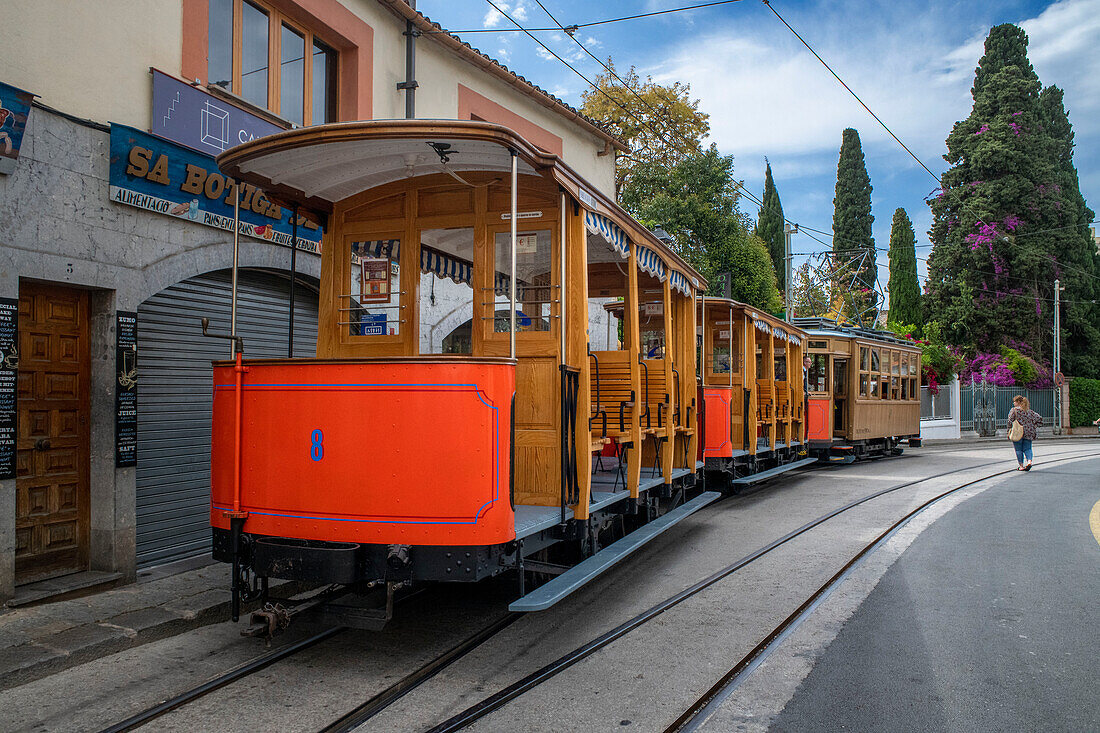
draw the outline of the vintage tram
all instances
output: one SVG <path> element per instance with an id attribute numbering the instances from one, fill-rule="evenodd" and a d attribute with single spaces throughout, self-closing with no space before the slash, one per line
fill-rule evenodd
<path id="1" fill-rule="evenodd" d="M 807 447 L 810 454 L 824 460 L 851 462 L 862 458 L 901 454 L 902 441 L 914 447 L 920 444 L 920 397 L 921 351 L 917 345 L 884 331 L 859 328 L 820 318 L 795 318 L 795 324 L 805 331 L 805 354 L 809 357 L 807 411 Z"/>
<path id="2" fill-rule="evenodd" d="M 805 332 L 747 304 L 725 299 L 701 296 L 698 308 L 700 316 L 699 336 L 700 426 L 703 436 L 699 446 L 699 457 L 704 463 L 708 486 L 726 488 L 751 484 L 812 463 L 816 460 L 805 455 L 805 399 L 802 369 Z"/>
<path id="3" fill-rule="evenodd" d="M 563 162 L 500 126 L 483 122 L 410 120 L 345 123 L 288 131 L 235 147 L 217 159 L 226 175 L 262 188 L 270 199 L 316 219 L 324 228 L 316 359 L 246 359 L 236 346 L 233 360 L 214 364 L 211 512 L 215 558 L 234 564 L 234 617 L 241 597 L 274 577 L 361 587 L 385 583 L 388 590 L 413 580 L 474 581 L 516 568 L 522 592 L 527 569 L 558 577 L 513 604 L 518 610 L 544 609 L 618 560 L 630 549 L 718 497 L 697 487 L 696 295 L 706 284 L 699 273 Z M 622 339 L 600 343 L 589 337 L 589 313 L 619 301 Z M 647 313 L 661 343 L 659 351 L 643 351 L 639 323 Z M 566 577 L 566 558 L 594 560 Z M 626 542 L 613 553 L 598 553 L 609 540 Z"/>

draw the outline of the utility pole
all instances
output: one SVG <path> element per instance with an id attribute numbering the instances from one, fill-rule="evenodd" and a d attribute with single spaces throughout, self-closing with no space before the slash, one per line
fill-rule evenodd
<path id="1" fill-rule="evenodd" d="M 798 232 L 798 224 L 791 225 L 784 222 L 785 251 L 784 261 L 785 275 L 785 282 L 784 303 L 787 322 L 793 322 L 794 314 L 794 305 L 792 271 L 791 235 Z"/>
<path id="2" fill-rule="evenodd" d="M 1065 290 L 1058 279 L 1054 280 L 1054 303 L 1053 366 L 1055 377 L 1055 416 L 1054 435 L 1060 435 L 1062 426 L 1062 385 L 1056 375 L 1061 375 L 1060 312 L 1060 293 Z"/>

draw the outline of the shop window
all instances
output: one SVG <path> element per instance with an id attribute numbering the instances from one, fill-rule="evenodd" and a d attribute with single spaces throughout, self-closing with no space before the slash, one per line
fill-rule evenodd
<path id="1" fill-rule="evenodd" d="M 422 230 L 420 236 L 421 245 L 419 290 L 420 302 L 420 354 L 469 354 L 473 353 L 474 281 L 473 251 L 474 247 L 474 231 L 472 227 Z"/>
<path id="2" fill-rule="evenodd" d="M 347 333 L 352 336 L 395 336 L 401 333 L 402 315 L 400 287 L 400 239 L 380 239 L 351 243 L 349 290 L 341 299 L 340 309 L 341 325 L 348 328 Z"/>
<path id="3" fill-rule="evenodd" d="M 259 107 L 267 109 L 297 125 L 321 124 L 336 120 L 336 52 L 309 31 L 294 24 L 277 11 L 253 0 L 209 0 L 207 76 L 211 85 L 220 87 Z"/>
<path id="4" fill-rule="evenodd" d="M 551 307 L 555 299 L 556 290 L 553 284 L 554 259 L 552 230 L 518 232 L 516 251 L 516 332 L 550 332 L 553 314 Z M 495 233 L 495 271 L 493 287 L 495 307 L 494 333 L 508 333 L 510 328 L 511 238 L 510 231 Z"/>

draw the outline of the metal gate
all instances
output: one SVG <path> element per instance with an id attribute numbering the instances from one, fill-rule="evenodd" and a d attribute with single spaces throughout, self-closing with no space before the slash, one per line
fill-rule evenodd
<path id="1" fill-rule="evenodd" d="M 973 430 L 985 435 L 992 435 L 998 430 L 1007 430 L 1007 416 L 1013 405 L 1013 398 L 1017 395 L 1023 395 L 1029 399 L 1031 409 L 1042 415 L 1044 427 L 1054 427 L 1058 425 L 1058 406 L 1056 400 L 1056 389 L 1034 389 L 996 386 L 989 383 L 976 382 L 962 385 L 960 389 L 960 426 L 963 431 Z"/>
<path id="2" fill-rule="evenodd" d="M 205 553 L 210 549 L 209 510 L 209 460 L 212 388 L 212 360 L 229 358 L 228 341 L 203 337 L 199 319 L 209 316 L 212 330 L 229 331 L 231 282 L 230 271 L 221 271 L 187 279 L 146 300 L 138 309 L 139 374 L 138 399 L 137 492 L 137 566 L 141 568 Z M 258 271 L 239 272 L 238 328 L 247 358 L 287 356 L 289 274 L 284 276 Z M 318 302 L 316 285 L 300 277 L 296 293 L 295 356 L 315 355 Z"/>

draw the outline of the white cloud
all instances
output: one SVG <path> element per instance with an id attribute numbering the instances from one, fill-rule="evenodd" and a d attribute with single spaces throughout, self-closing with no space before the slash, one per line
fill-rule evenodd
<path id="1" fill-rule="evenodd" d="M 523 22 L 528 19 L 526 6 L 522 2 L 518 2 L 511 14 L 514 19 L 518 21 Z"/>
<path id="2" fill-rule="evenodd" d="M 663 62 L 649 70 L 657 81 L 681 80 L 692 84 L 692 95 L 702 100 L 701 108 L 711 115 L 712 138 L 723 150 L 747 158 L 838 151 L 842 128 L 852 126 L 860 130 L 867 153 L 874 149 L 898 151 L 897 145 L 802 45 L 777 23 L 752 24 L 739 17 L 735 24 L 686 41 Z M 818 12 L 790 22 L 853 89 L 934 171 L 939 167 L 944 138 L 954 122 L 970 113 L 969 87 L 988 27 L 976 28 L 967 41 L 955 47 L 940 40 L 954 35 L 950 22 L 957 22 L 958 7 L 917 6 L 901 3 L 886 9 L 879 3 L 865 13 L 850 4 L 843 11 Z M 1066 89 L 1066 106 L 1076 110 L 1073 123 L 1093 126 L 1100 100 L 1100 55 L 1092 49 L 1100 32 L 1100 0 L 1062 0 L 1022 24 L 1031 37 L 1030 57 L 1044 83 L 1057 83 Z"/>

